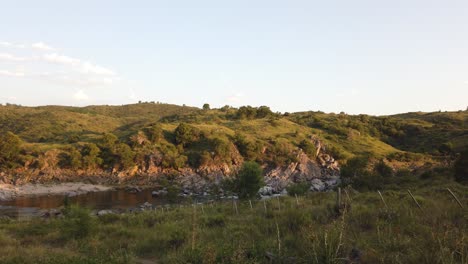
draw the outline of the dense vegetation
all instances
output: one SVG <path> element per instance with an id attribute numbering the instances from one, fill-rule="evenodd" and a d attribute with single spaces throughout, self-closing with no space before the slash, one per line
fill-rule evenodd
<path id="1" fill-rule="evenodd" d="M 365 115 L 327 114 L 321 112 L 285 113 L 273 113 L 267 106 L 233 108 L 228 106 L 218 109 L 211 109 L 207 103 L 202 109 L 156 103 L 140 103 L 135 105 L 74 107 L 50 106 L 38 107 L 0 106 L 0 126 L 1 148 L 0 167 L 4 171 L 13 171 L 19 168 L 34 170 L 54 169 L 91 170 L 99 169 L 113 171 L 144 169 L 149 159 L 155 160 L 156 165 L 168 169 L 176 170 L 186 167 L 199 168 L 226 164 L 230 166 L 238 164 L 244 160 L 277 166 L 283 166 L 296 160 L 297 150 L 302 149 L 310 158 L 315 158 L 316 146 L 311 139 L 318 138 L 325 144 L 321 148 L 343 163 L 355 157 L 371 157 L 370 163 L 376 164 L 382 161 L 392 165 L 394 172 L 400 168 L 449 165 L 468 147 L 467 112 L 412 113 L 379 117 Z"/>
<path id="2" fill-rule="evenodd" d="M 412 192 L 421 209 L 416 204 L 406 191 L 382 191 L 384 203 L 377 192 L 360 193 L 347 188 L 339 205 L 336 201 L 336 193 L 315 193 L 308 196 L 274 199 L 265 202 L 253 200 L 252 210 L 248 201 L 216 203 L 212 204 L 175 206 L 134 214 L 91 216 L 88 210 L 73 206 L 64 208 L 65 218 L 26 221 L 0 220 L 0 263 L 154 263 L 222 263 L 442 263 L 468 263 L 468 225 L 466 209 L 461 209 L 445 188 L 453 190 L 464 205 L 468 204 L 468 188 L 455 184 L 443 184 L 436 187 L 413 186 Z"/>

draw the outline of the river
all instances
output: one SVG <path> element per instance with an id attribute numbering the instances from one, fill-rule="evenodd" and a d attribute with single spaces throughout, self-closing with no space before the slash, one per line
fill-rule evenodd
<path id="1" fill-rule="evenodd" d="M 146 202 L 150 203 L 154 206 L 166 205 L 170 203 L 167 199 L 159 197 L 152 197 L 152 189 L 147 189 L 137 193 L 130 193 L 125 190 L 115 190 L 87 193 L 67 198 L 71 204 L 76 204 L 95 210 L 111 209 L 119 211 L 123 211 L 138 207 Z M 32 196 L 16 197 L 15 199 L 8 201 L 0 201 L 0 216 L 6 216 L 17 219 L 41 216 L 45 210 L 62 207 L 65 200 L 65 195 L 43 195 L 41 196 Z M 197 198 L 192 199 L 197 200 Z"/>

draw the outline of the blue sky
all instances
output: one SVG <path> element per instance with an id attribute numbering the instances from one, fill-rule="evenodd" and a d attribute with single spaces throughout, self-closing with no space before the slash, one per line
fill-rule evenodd
<path id="1" fill-rule="evenodd" d="M 26 1 L 2 1 L 0 13 L 0 101 L 28 105 L 59 104 L 64 105 L 117 104 L 133 103 L 141 100 L 200 106 L 207 101 L 214 107 L 226 105 L 267 105 L 276 111 L 295 111 L 318 110 L 333 112 L 388 114 L 411 111 L 459 110 L 468 107 L 468 1 L 438 0 L 377 1 L 373 0 L 339 1 L 243 1 L 105 1 Z"/>

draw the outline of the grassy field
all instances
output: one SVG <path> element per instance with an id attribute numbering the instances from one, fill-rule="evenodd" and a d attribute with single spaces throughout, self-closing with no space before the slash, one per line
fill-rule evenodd
<path id="1" fill-rule="evenodd" d="M 468 187 L 452 183 L 441 184 L 424 187 L 415 187 L 411 190 L 421 209 L 416 204 L 406 191 L 382 191 L 386 206 L 377 192 L 358 192 L 348 188 L 343 191 L 341 207 L 337 208 L 336 193 L 310 193 L 306 196 L 274 198 L 265 202 L 254 200 L 252 209 L 248 200 L 233 202 L 218 202 L 210 204 L 187 204 L 133 214 L 111 215 L 96 217 L 90 215 L 88 210 L 71 206 L 62 219 L 33 219 L 26 221 L 0 220 L 0 263 L 7 263 L 432 263 L 468 263 Z M 458 205 L 448 191 L 447 186 L 457 195 L 465 209 Z"/>

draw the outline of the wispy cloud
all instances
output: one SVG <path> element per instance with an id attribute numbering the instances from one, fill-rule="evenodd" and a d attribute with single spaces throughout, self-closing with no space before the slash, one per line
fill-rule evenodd
<path id="1" fill-rule="evenodd" d="M 30 46 L 34 49 L 40 50 L 43 51 L 51 51 L 55 50 L 54 48 L 50 46 L 45 43 L 41 42 L 36 42 L 38 43 L 34 43 Z"/>
<path id="2" fill-rule="evenodd" d="M 0 71 L 0 75 L 12 77 L 24 77 L 38 79 L 56 83 L 64 84 L 83 87 L 108 86 L 119 80 L 116 72 L 109 68 L 102 66 L 90 61 L 77 58 L 54 52 L 56 49 L 49 45 L 43 42 L 38 42 L 28 45 L 11 42 L 1 41 L 0 46 L 8 49 L 17 48 L 30 49 L 28 50 L 34 54 L 27 57 L 15 55 L 14 52 L 0 52 L 0 60 L 16 63 L 19 63 L 13 67 L 16 69 L 24 69 L 29 68 L 29 74 L 22 72 L 5 69 Z M 51 71 L 45 72 L 38 72 L 38 70 L 48 69 Z M 46 64 L 53 64 L 58 65 L 53 67 Z"/>
<path id="3" fill-rule="evenodd" d="M 25 75 L 25 73 L 23 72 L 19 72 L 4 70 L 0 70 L 0 75 L 11 77 L 24 77 Z"/>
<path id="4" fill-rule="evenodd" d="M 115 76 L 117 74 L 111 70 L 107 68 L 97 65 L 87 62 L 83 62 L 81 66 L 84 73 L 87 73 L 101 75 Z"/>
<path id="5" fill-rule="evenodd" d="M 69 65 L 72 66 L 77 65 L 81 63 L 81 60 L 63 55 L 59 55 L 55 53 L 51 53 L 53 54 L 46 54 L 42 56 L 42 59 L 47 62 L 65 65 Z"/>
<path id="6" fill-rule="evenodd" d="M 28 60 L 28 58 L 16 56 L 8 53 L 0 53 L 0 60 L 15 61 L 24 61 Z"/>

